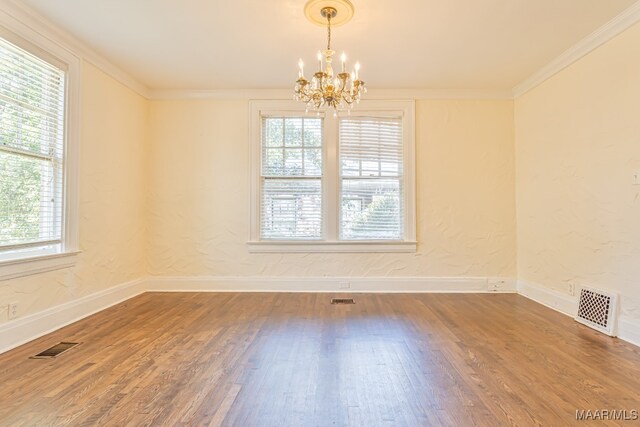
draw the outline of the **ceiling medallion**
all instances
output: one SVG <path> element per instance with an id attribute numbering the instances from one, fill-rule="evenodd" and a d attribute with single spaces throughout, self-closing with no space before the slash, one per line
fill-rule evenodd
<path id="1" fill-rule="evenodd" d="M 303 102 L 307 105 L 307 110 L 314 109 L 318 111 L 324 107 L 334 108 L 334 115 L 337 111 L 353 107 L 354 103 L 359 103 L 362 93 L 366 92 L 365 84 L 359 77 L 360 64 L 356 61 L 352 73 L 346 72 L 346 53 L 341 54 L 341 73 L 334 74 L 332 62 L 335 51 L 331 49 L 331 27 L 347 23 L 353 15 L 354 11 L 352 4 L 347 0 L 310 0 L 305 7 L 305 14 L 311 22 L 327 27 L 327 50 L 317 52 L 318 69 L 309 80 L 304 76 L 304 63 L 300 58 L 298 77 L 294 89 L 294 99 Z"/>

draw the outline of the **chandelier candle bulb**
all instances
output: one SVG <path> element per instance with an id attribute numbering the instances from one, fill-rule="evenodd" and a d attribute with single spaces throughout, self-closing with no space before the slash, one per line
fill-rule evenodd
<path id="1" fill-rule="evenodd" d="M 319 64 L 319 71 L 322 71 L 322 55 L 320 51 L 318 51 L 317 56 L 317 57 Z"/>
<path id="2" fill-rule="evenodd" d="M 346 65 L 346 54 L 343 52 L 341 56 L 342 68 L 342 73 L 346 72 L 345 71 Z"/>
<path id="3" fill-rule="evenodd" d="M 304 63 L 301 58 L 298 63 L 299 67 L 299 78 L 302 78 L 304 75 Z"/>
<path id="4" fill-rule="evenodd" d="M 360 63 L 358 62 L 356 62 L 354 67 L 355 71 L 355 80 L 358 80 L 359 78 Z"/>

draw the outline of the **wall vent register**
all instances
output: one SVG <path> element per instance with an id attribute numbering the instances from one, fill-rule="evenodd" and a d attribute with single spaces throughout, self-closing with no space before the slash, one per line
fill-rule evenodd
<path id="1" fill-rule="evenodd" d="M 353 298 L 332 298 L 331 300 L 331 304 L 334 305 L 340 305 L 351 304 L 355 304 L 355 302 Z"/>
<path id="2" fill-rule="evenodd" d="M 575 320 L 585 325 L 611 336 L 616 336 L 616 332 L 617 302 L 618 298 L 617 294 L 590 288 L 583 288 L 581 291 L 577 316 Z"/>
<path id="3" fill-rule="evenodd" d="M 41 352 L 36 355 L 31 357 L 33 359 L 46 359 L 53 358 L 57 357 L 66 352 L 79 345 L 81 343 L 67 342 L 61 342 Z"/>

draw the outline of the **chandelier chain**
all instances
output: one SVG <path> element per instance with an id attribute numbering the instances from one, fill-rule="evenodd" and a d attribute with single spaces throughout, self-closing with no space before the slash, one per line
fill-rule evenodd
<path id="1" fill-rule="evenodd" d="M 328 23 L 327 28 L 328 33 L 327 44 L 327 50 L 331 50 L 331 13 L 328 13 L 327 16 Z"/>
<path id="2" fill-rule="evenodd" d="M 325 52 L 318 51 L 318 69 L 314 72 L 309 80 L 304 77 L 304 64 L 301 58 L 299 62 L 299 71 L 294 90 L 294 99 L 304 102 L 307 107 L 307 111 L 311 108 L 319 112 L 322 107 L 326 106 L 334 109 L 334 116 L 340 111 L 352 107 L 360 101 L 361 95 L 367 91 L 364 82 L 359 77 L 360 64 L 356 61 L 353 72 L 349 73 L 345 69 L 346 55 L 342 54 L 341 72 L 334 73 L 334 67 L 332 63 L 332 58 L 335 53 L 331 48 L 331 20 L 338 14 L 335 8 L 327 7 L 321 10 L 322 15 L 327 21 L 327 48 Z"/>

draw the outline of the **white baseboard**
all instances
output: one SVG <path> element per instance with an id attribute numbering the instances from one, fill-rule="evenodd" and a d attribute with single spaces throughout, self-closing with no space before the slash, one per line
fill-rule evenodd
<path id="1" fill-rule="evenodd" d="M 221 276 L 205 277 L 156 277 L 142 278 L 113 287 L 0 325 L 0 354 L 121 302 L 148 291 L 173 292 L 319 292 L 348 293 L 352 292 L 393 293 L 481 293 L 488 292 L 489 283 L 498 284 L 492 288 L 500 292 L 516 292 L 516 280 L 509 278 L 468 277 L 464 278 L 438 277 L 319 277 L 315 278 L 303 277 L 235 277 Z M 349 282 L 349 288 L 341 288 L 340 284 Z"/>
<path id="2" fill-rule="evenodd" d="M 625 316 L 620 316 L 618 320 L 618 338 L 626 341 L 640 347 L 640 319 L 636 319 Z"/>
<path id="3" fill-rule="evenodd" d="M 56 306 L 40 312 L 10 321 L 0 325 L 0 353 L 2 353 L 91 315 L 140 294 L 145 291 L 145 279 L 138 279 Z"/>
<path id="4" fill-rule="evenodd" d="M 570 296 L 540 285 L 520 280 L 518 280 L 517 285 L 518 293 L 532 300 L 562 313 L 573 318 L 577 314 L 578 298 Z"/>
<path id="5" fill-rule="evenodd" d="M 194 277 L 148 277 L 147 282 L 147 291 L 176 292 L 340 292 L 346 293 L 355 292 L 392 293 L 458 293 L 462 292 L 473 293 L 488 292 L 488 283 L 495 278 L 479 277 L 453 278 L 447 277 L 265 277 L 255 276 L 243 277 L 217 276 L 207 277 L 198 276 Z M 500 292 L 516 292 L 515 279 L 501 278 Z M 349 288 L 341 288 L 342 283 L 349 283 Z"/>
<path id="6" fill-rule="evenodd" d="M 574 318 L 577 314 L 578 302 L 578 298 L 567 295 L 561 293 L 543 286 L 523 281 L 518 281 L 517 285 L 518 293 L 534 301 Z M 635 319 L 623 315 L 618 316 L 617 335 L 618 338 L 640 347 L 640 319 Z"/>
<path id="7" fill-rule="evenodd" d="M 0 353 L 4 352 L 147 291 L 166 292 L 317 292 L 350 293 L 366 292 L 377 293 L 483 293 L 488 292 L 489 283 L 499 282 L 499 292 L 516 292 L 516 280 L 508 278 L 468 277 L 464 278 L 438 277 L 319 277 L 315 278 L 301 277 L 152 277 L 134 280 L 112 288 L 0 325 Z M 574 318 L 577 307 L 577 299 L 535 284 L 519 281 L 517 285 L 517 292 L 535 301 Z M 640 345 L 640 321 L 623 315 L 619 319 L 618 334 L 620 338 L 633 344 Z M 340 288 L 343 282 L 349 282 L 349 288 Z"/>

